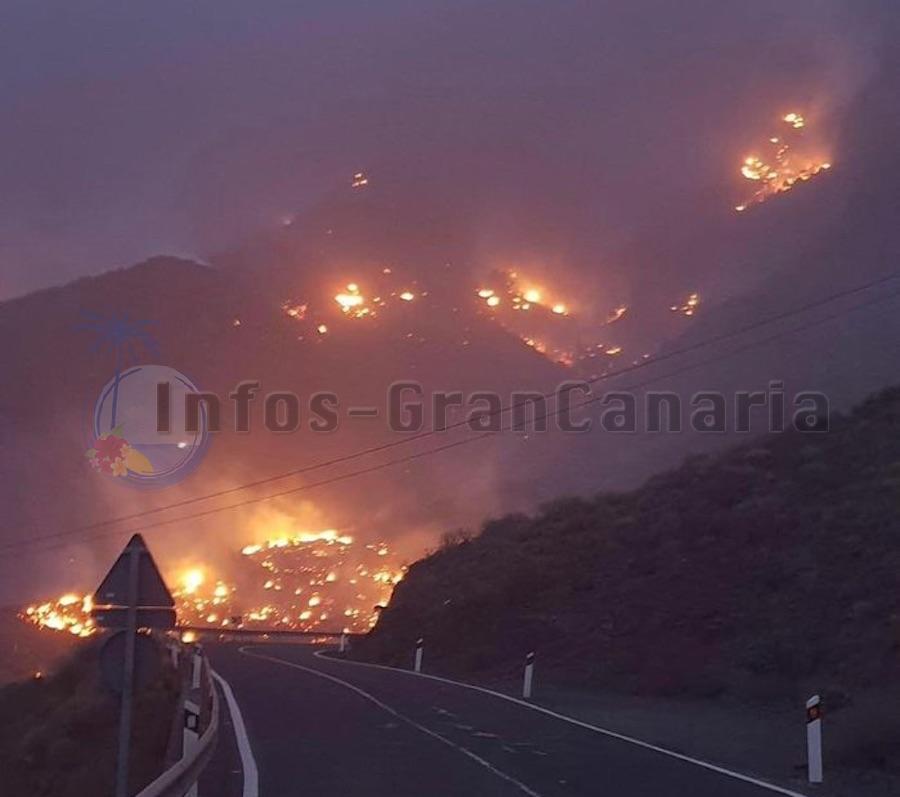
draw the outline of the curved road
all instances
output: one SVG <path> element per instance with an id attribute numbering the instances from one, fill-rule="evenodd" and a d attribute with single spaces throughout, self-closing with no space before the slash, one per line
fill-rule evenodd
<path id="1" fill-rule="evenodd" d="M 423 797 L 583 797 L 601 795 L 620 797 L 757 797 L 792 792 L 747 781 L 624 741 L 479 691 L 403 672 L 369 667 L 315 655 L 316 649 L 308 645 L 211 645 L 207 647 L 214 668 L 230 685 L 241 711 L 259 774 L 259 794 L 263 797 Z M 201 783 L 200 794 L 241 797 L 243 781 L 237 745 L 231 732 L 224 734 L 214 761 Z"/>

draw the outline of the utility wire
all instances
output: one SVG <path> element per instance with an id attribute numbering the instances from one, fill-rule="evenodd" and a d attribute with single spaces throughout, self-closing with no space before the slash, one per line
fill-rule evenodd
<path id="1" fill-rule="evenodd" d="M 497 431 L 481 432 L 472 436 L 359 469 L 272 493 L 176 517 L 159 520 L 122 530 L 108 530 L 80 537 L 80 529 L 74 529 L 10 543 L 0 546 L 0 557 L 12 556 L 17 549 L 31 548 L 30 553 L 39 553 L 120 534 L 129 534 L 206 517 L 219 513 L 337 483 L 404 464 L 483 440 L 513 429 L 512 424 Z M 732 358 L 741 353 L 822 325 L 858 310 L 892 300 L 900 296 L 899 291 L 892 294 L 884 294 L 798 326 L 743 345 L 737 348 L 622 388 L 622 390 L 635 390 L 665 379 L 681 375 L 706 365 Z M 593 404 L 603 399 L 602 395 L 588 397 L 566 408 L 557 408 L 536 416 L 532 422 L 558 416 L 562 411 L 566 412 Z M 58 539 L 78 535 L 78 539 Z M 38 547 L 42 541 L 48 544 Z M 59 540 L 53 544 L 49 540 Z"/>
<path id="2" fill-rule="evenodd" d="M 443 430 L 430 429 L 281 473 L 164 505 L 83 525 L 42 537 L 41 539 L 85 532 L 170 511 L 257 487 L 339 465 L 448 432 L 470 424 L 469 418 L 448 424 Z M 900 277 L 900 270 L 885 276 L 807 303 L 798 307 L 757 320 L 737 328 L 662 354 L 601 375 L 576 381 L 588 385 L 611 380 L 667 361 L 740 336 L 764 327 L 796 316 L 886 284 Z M 528 399 L 482 413 L 481 417 L 501 416 L 528 405 L 532 400 Z M 556 394 L 555 390 L 541 395 L 545 399 L 552 399 Z M 7 547 L 0 544 L 0 551 Z"/>

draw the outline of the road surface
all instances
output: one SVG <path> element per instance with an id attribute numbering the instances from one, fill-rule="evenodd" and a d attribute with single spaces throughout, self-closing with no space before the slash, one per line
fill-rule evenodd
<path id="1" fill-rule="evenodd" d="M 304 645 L 221 645 L 207 646 L 214 669 L 229 683 L 241 711 L 258 773 L 260 797 L 516 797 L 597 797 L 764 797 L 789 791 L 776 790 L 612 737 L 489 694 L 403 672 L 368 667 L 314 655 L 320 649 Z M 200 790 L 200 796 L 239 797 L 243 796 L 239 748 L 229 723 Z"/>

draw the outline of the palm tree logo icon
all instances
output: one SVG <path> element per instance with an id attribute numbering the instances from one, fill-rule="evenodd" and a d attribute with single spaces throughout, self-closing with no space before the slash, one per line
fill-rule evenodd
<path id="1" fill-rule="evenodd" d="M 141 348 L 153 356 L 158 356 L 158 345 L 146 328 L 153 322 L 147 321 L 133 321 L 125 315 L 114 316 L 105 318 L 92 313 L 83 313 L 88 321 L 79 328 L 94 332 L 98 339 L 92 353 L 96 354 L 103 351 L 112 351 L 115 371 L 112 402 L 110 431 L 116 427 L 117 418 L 119 386 L 123 367 L 129 357 L 136 361 Z"/>

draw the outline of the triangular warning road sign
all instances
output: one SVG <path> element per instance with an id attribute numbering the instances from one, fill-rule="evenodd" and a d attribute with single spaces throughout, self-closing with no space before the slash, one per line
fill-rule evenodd
<path id="1" fill-rule="evenodd" d="M 135 533 L 106 576 L 94 596 L 94 605 L 100 607 L 129 607 L 130 564 L 132 554 L 139 556 L 136 602 L 137 608 L 169 608 L 174 606 L 174 601 L 141 535 Z"/>

